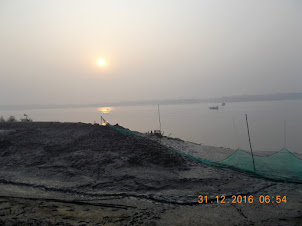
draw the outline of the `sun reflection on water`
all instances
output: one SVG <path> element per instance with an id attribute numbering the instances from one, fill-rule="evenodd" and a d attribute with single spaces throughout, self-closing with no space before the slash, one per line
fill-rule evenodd
<path id="1" fill-rule="evenodd" d="M 106 114 L 110 113 L 113 109 L 112 107 L 100 107 L 99 109 L 98 107 L 98 111 L 102 112 L 102 113 Z"/>

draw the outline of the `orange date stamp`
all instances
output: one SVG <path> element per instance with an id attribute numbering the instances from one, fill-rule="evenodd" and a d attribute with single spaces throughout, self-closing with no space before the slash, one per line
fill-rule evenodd
<path id="1" fill-rule="evenodd" d="M 218 196 L 218 195 L 213 198 L 208 198 L 208 196 L 199 195 L 198 198 L 198 203 L 202 204 L 211 203 L 217 203 L 221 204 L 230 203 L 236 204 L 237 203 L 250 203 L 250 204 L 255 202 L 263 204 L 276 203 L 278 204 L 287 202 L 287 198 L 286 196 L 276 195 L 262 195 L 255 197 L 257 196 L 249 195 L 236 195 L 228 196 L 228 198 L 225 197 L 227 196 L 222 195 Z"/>

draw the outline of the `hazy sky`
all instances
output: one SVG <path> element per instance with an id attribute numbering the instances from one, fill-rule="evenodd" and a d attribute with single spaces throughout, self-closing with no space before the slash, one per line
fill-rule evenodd
<path id="1" fill-rule="evenodd" d="M 189 98 L 203 98 L 245 94 L 260 94 L 280 92 L 302 92 L 302 2 L 298 0 L 124 0 L 110 0 L 0 0 L 0 104 L 88 104 L 131 100 Z M 99 67 L 95 61 L 102 58 L 108 63 L 103 67 Z"/>

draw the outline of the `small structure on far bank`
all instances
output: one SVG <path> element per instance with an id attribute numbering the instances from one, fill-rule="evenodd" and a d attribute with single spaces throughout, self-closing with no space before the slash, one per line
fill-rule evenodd
<path id="1" fill-rule="evenodd" d="M 152 133 L 156 136 L 161 137 L 163 136 L 163 132 L 162 134 L 161 130 L 154 130 L 154 133 Z"/>
<path id="2" fill-rule="evenodd" d="M 26 114 L 24 114 L 25 118 L 20 119 L 21 122 L 32 122 L 32 119 L 27 117 L 29 116 Z"/>

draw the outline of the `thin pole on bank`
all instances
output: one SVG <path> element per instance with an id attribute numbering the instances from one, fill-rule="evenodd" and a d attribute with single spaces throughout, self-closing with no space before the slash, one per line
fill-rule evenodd
<path id="1" fill-rule="evenodd" d="M 287 145 L 286 142 L 286 120 L 284 120 L 284 147 L 285 149 Z"/>
<path id="2" fill-rule="evenodd" d="M 159 119 L 160 131 L 161 133 L 161 123 L 160 116 L 159 103 L 158 105 L 158 113 Z"/>
<path id="3" fill-rule="evenodd" d="M 251 153 L 253 162 L 254 172 L 256 172 L 254 158 L 252 148 L 250 136 L 249 127 L 248 121 L 247 114 L 245 114 L 246 118 L 247 130 L 248 132 L 249 142 Z"/>

